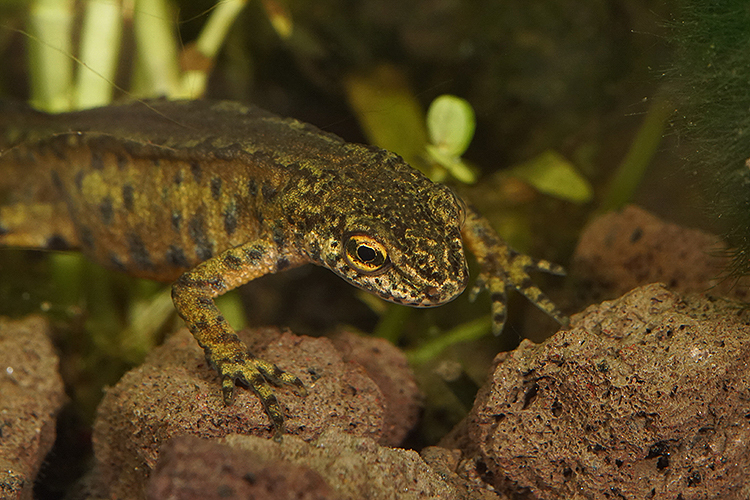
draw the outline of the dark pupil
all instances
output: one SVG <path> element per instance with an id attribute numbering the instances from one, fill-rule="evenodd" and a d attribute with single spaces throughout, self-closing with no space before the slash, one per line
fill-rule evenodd
<path id="1" fill-rule="evenodd" d="M 377 255 L 375 250 L 365 245 L 360 245 L 357 249 L 357 257 L 363 262 L 370 262 L 374 260 Z"/>

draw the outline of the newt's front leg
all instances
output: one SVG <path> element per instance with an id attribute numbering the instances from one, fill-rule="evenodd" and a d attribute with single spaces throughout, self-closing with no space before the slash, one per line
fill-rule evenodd
<path id="1" fill-rule="evenodd" d="M 175 307 L 197 341 L 204 350 L 207 360 L 221 374 L 223 398 L 227 406 L 233 403 L 235 382 L 250 387 L 259 397 L 275 429 L 277 440 L 283 432 L 283 414 L 269 382 L 275 385 L 286 384 L 294 386 L 299 394 L 305 395 L 306 391 L 299 378 L 282 370 L 272 363 L 254 358 L 215 305 L 214 298 L 257 277 L 308 262 L 307 256 L 282 251 L 271 241 L 259 240 L 230 249 L 184 273 L 173 285 L 172 296 Z"/>
<path id="2" fill-rule="evenodd" d="M 537 270 L 557 275 L 564 275 L 565 271 L 561 266 L 544 260 L 538 260 L 512 250 L 497 234 L 486 219 L 480 215 L 472 207 L 466 207 L 466 219 L 461 233 L 467 246 L 475 256 L 480 266 L 480 273 L 471 292 L 473 297 L 483 289 L 487 289 L 491 298 L 493 334 L 499 335 L 503 328 L 507 317 L 507 304 L 506 288 L 514 288 L 520 292 L 539 308 L 562 325 L 567 325 L 568 319 L 557 307 L 532 281 L 528 274 L 528 270 Z"/>

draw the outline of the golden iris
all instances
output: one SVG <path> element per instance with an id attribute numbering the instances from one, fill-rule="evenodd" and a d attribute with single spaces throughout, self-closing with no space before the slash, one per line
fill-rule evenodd
<path id="1" fill-rule="evenodd" d="M 347 237 L 344 244 L 345 257 L 348 264 L 353 268 L 362 273 L 371 274 L 382 272 L 389 267 L 390 261 L 385 246 L 370 236 L 362 234 L 354 234 Z"/>

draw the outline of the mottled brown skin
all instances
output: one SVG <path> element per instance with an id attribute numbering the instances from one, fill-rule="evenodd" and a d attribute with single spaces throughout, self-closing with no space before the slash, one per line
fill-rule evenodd
<path id="1" fill-rule="evenodd" d="M 100 263 L 136 276 L 172 282 L 174 305 L 222 378 L 224 401 L 231 403 L 236 381 L 249 386 L 258 394 L 278 434 L 283 430 L 283 415 L 268 382 L 291 384 L 304 394 L 301 381 L 272 364 L 253 358 L 214 305 L 214 298 L 257 277 L 307 263 L 325 266 L 346 280 L 389 301 L 420 307 L 437 306 L 455 298 L 465 287 L 468 276 L 462 245 L 462 236 L 480 263 L 479 285 L 487 288 L 492 295 L 495 332 L 502 330 L 506 314 L 506 287 L 516 288 L 562 324 L 566 319 L 530 280 L 527 268 L 561 274 L 560 267 L 513 252 L 472 208 L 466 208 L 447 187 L 432 183 L 394 154 L 373 147 L 351 144 L 296 120 L 281 118 L 257 108 L 226 102 L 163 102 L 115 106 L 53 116 L 5 104 L 0 109 L 3 142 L 0 152 L 0 245 L 55 249 L 79 249 Z"/>

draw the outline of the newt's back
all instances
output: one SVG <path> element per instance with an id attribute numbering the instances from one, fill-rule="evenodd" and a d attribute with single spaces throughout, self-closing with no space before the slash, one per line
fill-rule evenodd
<path id="1" fill-rule="evenodd" d="M 283 119 L 260 109 L 232 103 L 184 102 L 167 101 L 116 106 L 50 116 L 19 104 L 3 103 L 0 109 L 0 200 L 4 206 L 0 216 L 0 244 L 44 248 L 79 248 L 101 263 L 143 277 L 172 282 L 184 271 L 222 251 L 257 237 L 265 220 L 278 220 L 281 215 L 277 197 L 295 175 L 292 157 L 304 154 L 337 156 L 336 147 L 345 146 L 341 140 L 296 121 Z"/>

